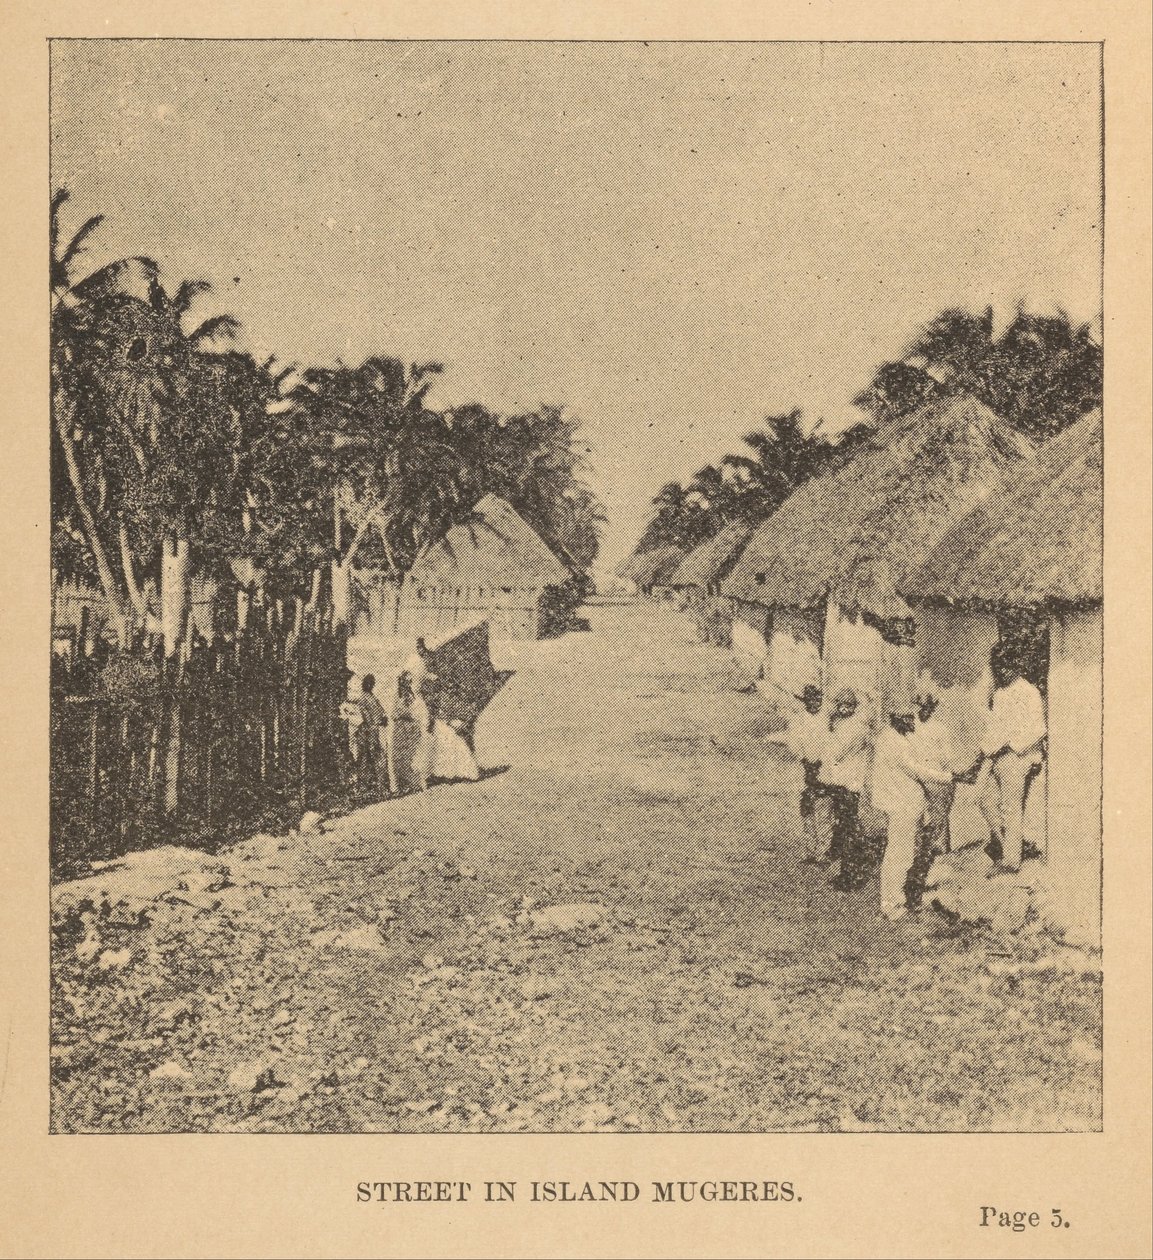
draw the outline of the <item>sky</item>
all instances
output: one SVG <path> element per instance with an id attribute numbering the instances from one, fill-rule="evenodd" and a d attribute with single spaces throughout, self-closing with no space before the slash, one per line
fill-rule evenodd
<path id="1" fill-rule="evenodd" d="M 90 266 L 135 253 L 157 258 L 172 285 L 192 276 L 213 283 L 202 312 L 236 314 L 246 348 L 299 364 L 357 362 L 373 353 L 447 365 L 435 401 L 447 407 L 477 400 L 499 411 L 561 403 L 582 419 L 591 480 L 610 516 L 601 555 L 609 567 L 632 548 L 657 488 L 732 450 L 765 416 L 798 408 L 832 433 L 856 417 L 848 401 L 880 362 L 896 356 L 921 325 L 946 306 L 993 307 L 1004 320 L 1020 302 L 1091 321 L 1100 315 L 1100 120 L 1098 47 L 1089 45 L 221 42 L 156 40 L 52 43 L 52 180 L 72 190 L 66 231 L 96 212 L 107 216 L 85 259 Z"/>

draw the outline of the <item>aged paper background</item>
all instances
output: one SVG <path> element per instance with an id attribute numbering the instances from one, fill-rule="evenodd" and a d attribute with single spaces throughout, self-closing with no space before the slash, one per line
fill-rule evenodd
<path id="1" fill-rule="evenodd" d="M 4 105 L 4 531 L 4 835 L 0 853 L 3 938 L 0 990 L 0 1250 L 4 1255 L 55 1256 L 1149 1256 L 1150 1057 L 1149 570 L 1150 16 L 1142 3 L 857 4 L 714 5 L 415 3 L 400 7 L 269 0 L 260 6 L 11 2 L 3 15 Z M 1107 430 L 1106 693 L 1105 1132 L 1097 1135 L 1033 1136 L 794 1135 L 790 1136 L 48 1137 L 47 654 L 48 617 L 47 302 L 44 281 L 48 141 L 46 37 L 115 35 L 567 38 L 1104 40 L 1106 87 L 1106 426 Z M 792 1205 L 498 1204 L 379 1206 L 354 1200 L 358 1180 L 635 1179 L 791 1179 L 804 1198 Z M 1042 1212 L 1059 1206 L 1072 1228 L 1015 1232 L 977 1228 L 981 1203 Z"/>

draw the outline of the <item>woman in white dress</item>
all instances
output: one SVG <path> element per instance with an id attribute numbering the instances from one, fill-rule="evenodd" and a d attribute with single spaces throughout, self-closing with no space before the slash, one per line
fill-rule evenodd
<path id="1" fill-rule="evenodd" d="M 458 724 L 450 722 L 442 718 L 434 718 L 432 726 L 429 777 L 442 780 L 462 780 L 475 781 L 480 778 L 480 771 L 474 755 Z"/>

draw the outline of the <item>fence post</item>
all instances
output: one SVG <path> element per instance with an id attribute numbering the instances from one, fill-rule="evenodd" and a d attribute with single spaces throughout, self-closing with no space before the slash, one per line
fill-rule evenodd
<path id="1" fill-rule="evenodd" d="M 308 762 L 309 690 L 309 669 L 313 631 L 310 627 L 302 634 L 299 644 L 299 653 L 296 665 L 296 676 L 298 687 L 299 725 L 299 755 L 296 794 L 296 802 L 299 810 L 304 811 Z"/>
<path id="2" fill-rule="evenodd" d="M 100 783 L 98 754 L 99 744 L 99 701 L 93 697 L 89 703 L 89 740 L 87 773 L 88 795 L 88 805 L 86 825 L 87 843 L 91 845 L 97 832 L 98 822 L 98 804 Z"/>
<path id="3" fill-rule="evenodd" d="M 181 735 L 181 719 L 180 670 L 170 671 L 167 667 L 170 662 L 176 663 L 177 657 L 170 657 L 164 670 L 166 684 L 174 671 L 177 675 L 170 695 L 165 687 L 164 705 L 168 718 L 166 734 L 164 760 L 164 814 L 169 815 L 176 813 L 179 803 L 179 778 Z"/>

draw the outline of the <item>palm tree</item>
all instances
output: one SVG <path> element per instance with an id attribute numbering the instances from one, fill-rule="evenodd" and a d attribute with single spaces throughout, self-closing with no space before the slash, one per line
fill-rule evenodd
<path id="1" fill-rule="evenodd" d="M 722 467 L 738 473 L 738 489 L 732 496 L 727 516 L 753 523 L 770 516 L 799 485 L 829 468 L 833 463 L 846 457 L 872 428 L 867 425 L 854 426 L 830 441 L 821 435 L 821 425 L 806 427 L 800 410 L 767 417 L 763 429 L 746 434 L 742 440 L 754 455 L 726 455 L 721 462 Z"/>
<path id="2" fill-rule="evenodd" d="M 235 334 L 238 325 L 231 316 L 216 316 L 186 328 L 195 299 L 210 289 L 204 281 L 186 281 L 171 295 L 162 286 L 156 262 L 143 256 L 118 260 L 77 281 L 74 266 L 101 217 L 94 215 L 66 245 L 61 245 L 58 214 L 69 198 L 63 189 L 52 200 L 53 360 L 54 434 L 60 461 L 68 476 L 56 478 L 58 511 L 78 515 L 121 642 L 128 642 L 131 623 L 148 623 L 151 613 L 143 582 L 146 577 L 159 583 L 166 652 L 173 653 L 182 639 L 195 535 L 220 529 L 218 518 L 231 507 L 222 500 L 234 426 L 209 350 Z"/>
<path id="3" fill-rule="evenodd" d="M 868 386 L 852 400 L 880 422 L 903 416 L 934 399 L 962 393 L 971 394 L 1019 430 L 1037 439 L 1052 436 L 1094 407 L 1102 405 L 1102 351 L 1088 324 L 1075 325 L 1063 310 L 1051 315 L 1032 314 L 1019 306 L 1014 320 L 996 337 L 991 307 L 978 314 L 955 308 L 946 310 L 928 323 L 909 344 L 899 360 L 881 365 Z"/>
<path id="4" fill-rule="evenodd" d="M 1050 315 L 1031 314 L 1020 308 L 1014 319 L 997 340 L 982 371 L 983 398 L 994 411 L 1032 437 L 1039 439 L 1050 437 L 1102 403 L 1103 355 L 1089 324 L 1074 324 L 1065 311 Z"/>
<path id="5" fill-rule="evenodd" d="M 311 430 L 310 449 L 317 493 L 331 504 L 332 540 L 331 582 L 336 620 L 346 619 L 351 568 L 370 531 L 374 533 L 391 573 L 399 578 L 410 564 L 414 537 L 433 527 L 454 497 L 457 469 L 442 419 L 425 406 L 427 394 L 443 366 L 437 363 L 406 364 L 393 358 L 373 356 L 355 368 L 339 363 L 333 368 L 308 368 L 291 394 L 292 403 Z"/>
<path id="6" fill-rule="evenodd" d="M 64 243 L 61 237 L 61 212 L 71 196 L 66 187 L 55 191 L 50 204 L 50 284 L 52 297 L 51 360 L 51 406 L 53 418 L 53 499 L 55 516 L 69 534 L 81 533 L 107 605 L 118 643 L 126 647 L 131 633 L 131 612 L 126 585 L 118 575 L 101 521 L 116 490 L 109 478 L 116 468 L 115 452 L 105 452 L 102 439 L 108 436 L 101 417 L 93 414 L 92 382 L 87 368 L 99 324 L 94 312 L 94 301 L 115 291 L 117 280 L 132 271 L 155 277 L 159 271 L 152 259 L 123 259 L 108 265 L 83 280 L 76 279 L 77 262 L 85 251 L 87 240 L 103 221 L 103 215 L 92 216 Z M 129 339 L 130 354 L 139 338 Z M 123 308 L 108 313 L 124 316 Z"/>
<path id="7" fill-rule="evenodd" d="M 702 525 L 706 520 L 702 510 L 702 495 L 692 484 L 684 485 L 678 482 L 670 482 L 663 486 L 652 501 L 654 512 L 635 549 L 637 555 L 662 546 L 676 545 L 685 546 L 702 534 Z"/>

